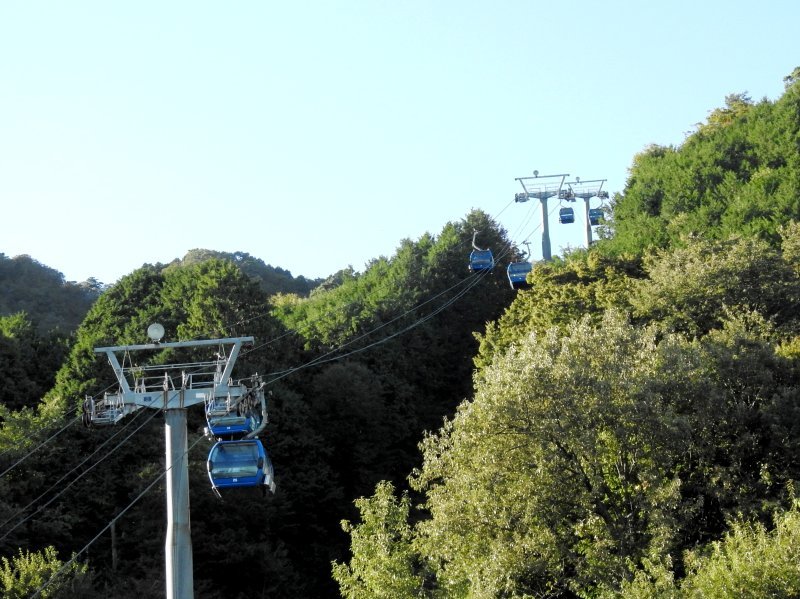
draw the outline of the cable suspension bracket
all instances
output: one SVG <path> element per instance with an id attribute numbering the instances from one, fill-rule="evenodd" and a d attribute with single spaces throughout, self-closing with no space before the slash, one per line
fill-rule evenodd
<path id="1" fill-rule="evenodd" d="M 251 391 L 243 383 L 234 383 L 231 378 L 234 366 L 243 346 L 252 345 L 254 338 L 250 336 L 207 340 L 201 340 L 161 343 L 157 341 L 148 344 L 100 347 L 94 349 L 94 353 L 105 354 L 115 374 L 118 384 L 118 392 L 106 393 L 100 401 L 87 396 L 84 402 L 84 423 L 88 425 L 114 425 L 125 416 L 142 408 L 169 410 L 186 408 L 201 403 L 210 404 L 222 398 L 228 406 L 235 405 Z M 132 364 L 131 353 L 163 351 L 167 349 L 218 347 L 229 351 L 220 351 L 213 360 L 162 364 L 148 363 L 142 366 Z M 263 393 L 263 385 L 256 389 L 257 393 Z M 117 354 L 123 354 L 122 365 Z"/>

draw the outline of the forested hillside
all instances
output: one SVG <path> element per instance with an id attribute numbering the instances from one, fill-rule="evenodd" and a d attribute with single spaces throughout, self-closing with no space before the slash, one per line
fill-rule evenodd
<path id="1" fill-rule="evenodd" d="M 252 335 L 257 341 L 238 358 L 236 377 L 259 373 L 268 386 L 269 422 L 263 438 L 276 470 L 277 492 L 265 498 L 256 492 L 220 502 L 208 487 L 203 410 L 189 410 L 191 500 L 195 590 L 197 597 L 430 597 L 795 597 L 800 586 L 800 508 L 796 488 L 800 465 L 800 83 L 796 70 L 779 100 L 754 102 L 736 93 L 678 147 L 653 146 L 634 158 L 626 186 L 609 207 L 604 238 L 592 247 L 534 266 L 528 290 L 513 291 L 504 274 L 511 252 L 505 231 L 479 209 L 435 233 L 402 242 L 393 256 L 374 259 L 361 274 L 348 268 L 307 286 L 276 287 L 264 282 L 292 276 L 247 255 L 198 250 L 170 265 L 145 265 L 109 288 L 93 303 L 48 382 L 19 367 L 4 373 L 15 395 L 0 409 L 0 586 L 7 596 L 29 596 L 75 552 L 81 552 L 53 586 L 64 597 L 160 597 L 164 584 L 163 416 L 143 409 L 114 427 L 86 430 L 80 426 L 80 402 L 114 387 L 112 368 L 92 351 L 97 346 L 143 343 L 148 324 L 161 322 L 168 341 Z M 466 268 L 474 229 L 500 259 L 493 271 L 471 274 Z M 33 335 L 31 323 L 22 314 L 1 322 L 6 339 Z M 160 356 L 181 362 L 198 356 L 177 351 Z"/>
<path id="2" fill-rule="evenodd" d="M 103 284 L 92 278 L 80 283 L 65 281 L 63 274 L 38 262 L 29 256 L 23 255 L 10 258 L 0 252 L 0 317 L 14 315 L 24 312 L 31 321 L 35 323 L 39 332 L 45 334 L 56 330 L 65 334 L 74 331 L 80 323 L 91 305 L 103 290 Z"/>
<path id="3" fill-rule="evenodd" d="M 54 385 L 55 375 L 68 352 L 72 336 L 90 308 L 107 286 L 93 278 L 80 283 L 65 281 L 63 274 L 25 255 L 9 258 L 0 253 L 0 380 L 4 383 L 0 389 L 0 405 L 13 409 L 34 405 Z M 229 253 L 197 249 L 188 252 L 182 260 L 173 261 L 168 267 L 199 264 L 204 261 L 216 259 L 234 263 L 268 295 L 290 292 L 305 296 L 321 282 L 293 276 L 289 271 L 273 267 L 243 252 Z"/>
<path id="4" fill-rule="evenodd" d="M 0 252 L 0 384 L 0 408 L 16 410 L 26 406 L 35 407 L 39 399 L 53 386 L 56 373 L 69 350 L 69 339 L 103 289 L 103 285 L 94 279 L 78 283 L 66 281 L 61 273 L 25 255 L 9 258 Z"/>
<path id="5" fill-rule="evenodd" d="M 755 236 L 775 244 L 779 242 L 777 225 L 797 218 L 800 207 L 800 156 L 798 152 L 798 131 L 800 127 L 800 68 L 785 78 L 786 92 L 775 102 L 764 99 L 755 103 L 745 92 L 727 96 L 725 106 L 712 111 L 706 121 L 678 147 L 654 145 L 635 156 L 624 192 L 615 198 L 609 241 L 602 251 L 640 253 L 651 247 L 664 248 L 682 244 L 687 237 L 701 235 L 707 238 L 724 239 L 732 235 Z"/>
<path id="6" fill-rule="evenodd" d="M 533 269 L 531 290 L 522 292 L 503 316 L 486 328 L 475 363 L 474 394 L 440 430 L 422 440 L 423 466 L 410 474 L 411 496 L 384 481 L 372 496 L 359 501 L 360 519 L 344 525 L 351 536 L 352 558 L 333 567 L 344 597 L 795 597 L 800 584 L 796 483 L 800 470 L 800 372 L 799 368 L 800 249 L 800 85 L 796 70 L 779 101 L 754 104 L 743 95 L 734 95 L 679 147 L 652 147 L 634 159 L 626 190 L 614 199 L 604 242 Z"/>
<path id="7" fill-rule="evenodd" d="M 191 265 L 211 259 L 227 260 L 234 263 L 247 275 L 258 282 L 264 292 L 268 295 L 272 295 L 276 293 L 293 293 L 304 296 L 321 283 L 321 280 L 310 280 L 303 276 L 294 277 L 289 271 L 265 263 L 261 260 L 245 252 L 228 253 L 204 249 L 192 249 L 180 260 L 176 260 L 171 264 L 184 265 Z"/>
<path id="8" fill-rule="evenodd" d="M 330 576 L 330 560 L 346 558 L 347 540 L 339 520 L 356 516 L 353 500 L 370 492 L 382 478 L 402 484 L 405 474 L 420 463 L 416 446 L 425 430 L 434 430 L 470 391 L 471 360 L 479 346 L 474 335 L 508 306 L 514 296 L 501 269 L 484 276 L 471 276 L 466 267 L 473 229 L 478 228 L 499 248 L 507 244 L 503 232 L 484 214 L 476 211 L 460 222 L 448 224 L 439 235 L 403 241 L 393 257 L 376 259 L 361 273 L 342 271 L 308 297 L 285 293 L 271 296 L 234 261 L 211 258 L 192 263 L 146 266 L 121 279 L 95 302 L 79 329 L 52 391 L 48 393 L 37 411 L 9 414 L 0 434 L 1 446 L 18 450 L 0 456 L 3 468 L 11 467 L 25 449 L 72 423 L 24 462 L 0 478 L 0 516 L 6 521 L 0 543 L 3 555 L 14 556 L 18 548 L 40 551 L 52 544 L 63 559 L 84 546 L 152 482 L 163 465 L 163 420 L 158 413 L 130 416 L 119 428 L 82 430 L 76 410 L 85 394 L 98 396 L 115 381 L 110 366 L 92 352 L 94 347 L 145 342 L 147 325 L 157 321 L 165 327 L 167 339 L 212 338 L 247 334 L 256 337 L 256 345 L 238 359 L 238 376 L 260 373 L 269 384 L 269 421 L 264 440 L 276 469 L 277 493 L 265 500 L 259 492 L 221 503 L 210 490 L 205 465 L 210 442 L 202 441 L 190 455 L 192 524 L 196 591 L 202 597 L 275 596 L 337 596 L 337 588 Z M 113 535 L 107 530 L 81 558 L 89 568 L 73 578 L 84 596 L 154 596 L 163 591 L 164 486 L 159 482 L 115 522 Z M 190 443 L 199 437 L 205 424 L 201 409 L 190 413 Z M 59 477 L 48 476 L 57 460 Z M 27 563 L 18 555 L 18 571 Z"/>

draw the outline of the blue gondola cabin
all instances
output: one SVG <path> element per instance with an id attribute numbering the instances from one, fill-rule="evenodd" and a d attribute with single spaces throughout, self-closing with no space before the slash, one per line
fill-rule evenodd
<path id="1" fill-rule="evenodd" d="M 527 281 L 527 275 L 532 271 L 532 266 L 530 262 L 516 262 L 514 263 L 510 263 L 507 268 L 507 273 L 511 287 L 514 289 L 528 288 L 530 286 Z"/>
<path id="2" fill-rule="evenodd" d="M 206 408 L 206 417 L 208 425 L 208 433 L 217 439 L 224 439 L 228 440 L 239 439 L 257 430 L 263 422 L 264 414 L 248 405 L 240 399 L 236 402 L 226 397 L 218 397 L 207 403 Z"/>
<path id="3" fill-rule="evenodd" d="M 588 214 L 589 220 L 591 226 L 596 226 L 600 224 L 602 219 L 604 218 L 604 214 L 602 209 L 598 208 L 594 208 L 589 210 Z"/>
<path id="4" fill-rule="evenodd" d="M 209 454 L 207 464 L 209 478 L 215 492 L 225 489 L 248 487 L 261 487 L 266 495 L 267 488 L 274 493 L 275 487 L 273 466 L 260 440 L 256 439 L 246 440 L 218 441 L 212 448 Z"/>
<path id="5" fill-rule="evenodd" d="M 573 208 L 569 207 L 562 207 L 559 212 L 559 222 L 562 224 L 567 224 L 574 223 L 574 212 Z"/>
<path id="6" fill-rule="evenodd" d="M 495 264 L 491 250 L 484 250 L 474 249 L 470 255 L 469 270 L 474 272 L 481 271 L 491 270 Z"/>
<path id="7" fill-rule="evenodd" d="M 209 431 L 215 438 L 225 438 L 240 437 L 251 432 L 256 428 L 257 424 L 253 418 L 234 415 L 226 415 L 222 416 L 208 416 Z"/>

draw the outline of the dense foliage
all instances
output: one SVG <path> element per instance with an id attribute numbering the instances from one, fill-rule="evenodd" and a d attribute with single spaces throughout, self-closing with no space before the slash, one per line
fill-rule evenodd
<path id="1" fill-rule="evenodd" d="M 143 266 L 105 291 L 90 308 L 70 345 L 46 353 L 34 320 L 20 313 L 0 318 L 0 362 L 8 381 L 0 410 L 0 577 L 7 588 L 28 591 L 62 564 L 59 557 L 86 549 L 60 581 L 64 588 L 120 598 L 159 595 L 163 586 L 163 482 L 146 491 L 163 469 L 163 424 L 159 412 L 138 411 L 115 428 L 84 431 L 75 412 L 83 396 L 113 388 L 113 373 L 93 351 L 97 346 L 142 343 L 149 323 L 162 322 L 168 340 L 253 335 L 257 343 L 239 358 L 237 377 L 260 373 L 268 384 L 270 417 L 264 440 L 276 468 L 278 492 L 268 499 L 245 493 L 220 503 L 208 489 L 202 414 L 190 411 L 190 475 L 196 594 L 203 597 L 497 598 L 797 596 L 800 557 L 796 485 L 800 471 L 800 86 L 798 69 L 780 100 L 754 103 L 743 94 L 732 96 L 678 148 L 651 147 L 634 159 L 626 189 L 614 199 L 605 240 L 534 268 L 528 291 L 511 291 L 504 274 L 511 252 L 505 232 L 480 210 L 419 239 L 402 241 L 394 256 L 375 258 L 361 274 L 348 267 L 313 285 L 246 255 L 194 250 L 181 262 Z M 500 260 L 493 272 L 469 274 L 466 267 L 474 230 Z M 199 353 L 165 350 L 155 357 L 175 363 L 200 358 Z"/>
<path id="2" fill-rule="evenodd" d="M 620 596 L 626 599 L 681 599 L 686 598 L 721 599 L 733 597 L 758 599 L 766 597 L 796 597 L 800 591 L 800 562 L 797 558 L 797 548 L 800 541 L 800 516 L 796 499 L 791 511 L 776 513 L 774 527 L 769 531 L 763 524 L 735 521 L 723 538 L 702 551 L 687 552 L 687 576 L 677 581 L 669 568 L 669 558 L 663 563 L 648 563 L 646 571 L 639 571 L 634 581 L 624 585 Z"/>
<path id="3" fill-rule="evenodd" d="M 42 334 L 57 330 L 63 333 L 70 333 L 76 329 L 92 304 L 103 290 L 103 284 L 94 279 L 78 283 L 65 281 L 63 274 L 38 262 L 29 256 L 23 255 L 10 258 L 0 252 L 0 316 L 8 316 L 24 312 Z"/>
<path id="4" fill-rule="evenodd" d="M 39 401 L 54 384 L 56 373 L 68 352 L 68 337 L 58 332 L 41 333 L 25 313 L 21 312 L 10 316 L 0 317 L 0 405 L 5 408 L 17 410 L 26 406 L 35 407 Z"/>
<path id="5" fill-rule="evenodd" d="M 114 386 L 113 372 L 93 350 L 100 346 L 143 343 L 148 324 L 160 321 L 169 340 L 254 335 L 257 344 L 238 359 L 237 371 L 243 376 L 258 372 L 268 384 L 270 420 L 264 437 L 277 472 L 278 494 L 265 500 L 257 492 L 220 503 L 209 489 L 204 465 L 210 444 L 202 439 L 190 454 L 192 523 L 196 589 L 200 596 L 335 596 L 336 588 L 329 571 L 330 560 L 346 557 L 347 539 L 338 526 L 341 518 L 354 516 L 353 499 L 370 492 L 381 479 L 395 478 L 402 484 L 404 474 L 420 462 L 416 446 L 425 429 L 435 429 L 469 392 L 471 360 L 478 346 L 474 333 L 500 314 L 514 296 L 501 269 L 486 276 L 471 276 L 466 267 L 473 227 L 482 229 L 500 248 L 507 244 L 503 233 L 484 213 L 474 212 L 461 222 L 448 224 L 440 235 L 403 241 L 395 256 L 376 260 L 362 273 L 351 272 L 314 290 L 310 297 L 285 292 L 272 297 L 233 260 L 207 257 L 189 264 L 145 265 L 106 290 L 84 318 L 53 387 L 34 411 L 8 412 L 6 425 L 0 429 L 0 444 L 6 449 L 30 446 L 64 426 L 58 437 L 0 479 L 1 552 L 11 557 L 18 547 L 41 551 L 53 544 L 62 554 L 80 550 L 108 522 L 146 489 L 163 464 L 163 423 L 158 413 L 137 412 L 116 428 L 85 431 L 77 426 L 74 411 L 83 397 Z M 96 588 L 119 597 L 150 596 L 163 586 L 163 485 L 159 482 L 94 542 L 84 559 L 93 573 Z M 190 445 L 199 439 L 203 425 L 202 410 L 189 413 Z M 162 361 L 184 362 L 200 356 L 168 349 L 154 356 Z M 0 467 L 12 466 L 19 452 L 0 455 Z M 59 462 L 56 491 L 46 472 Z M 32 513 L 44 501 L 48 509 Z M 352 315 L 346 324 L 340 315 Z"/>
<path id="6" fill-rule="evenodd" d="M 276 293 L 295 293 L 301 295 L 307 295 L 322 281 L 308 279 L 303 276 L 293 277 L 290 271 L 264 263 L 261 259 L 256 258 L 245 252 L 235 252 L 231 253 L 202 249 L 194 249 L 187 252 L 183 259 L 174 261 L 171 265 L 193 265 L 211 259 L 227 260 L 235 264 L 248 276 L 258 282 L 263 291 L 270 296 Z"/>
<path id="7" fill-rule="evenodd" d="M 3 557 L 0 569 L 0 588 L 5 599 L 22 599 L 30 597 L 42 589 L 39 596 L 45 599 L 53 597 L 83 599 L 100 596 L 93 590 L 91 577 L 85 565 L 75 562 L 65 564 L 59 559 L 53 546 L 48 546 L 43 551 L 34 553 L 20 550 L 18 554 L 10 559 Z"/>
<path id="8" fill-rule="evenodd" d="M 60 272 L 41 264 L 29 256 L 7 257 L 0 252 L 0 417 L 5 417 L 5 410 L 18 410 L 26 406 L 33 408 L 54 384 L 55 374 L 66 356 L 71 336 L 103 289 L 103 285 L 92 278 L 82 283 L 66 282 Z"/>
<path id="9" fill-rule="evenodd" d="M 797 596 L 796 511 L 780 515 L 791 502 L 800 462 L 799 275 L 800 110 L 797 77 L 792 77 L 781 100 L 753 105 L 745 96 L 735 96 L 679 148 L 651 148 L 635 159 L 624 195 L 616 196 L 606 238 L 589 251 L 578 251 L 533 269 L 531 290 L 522 292 L 508 310 L 481 333 L 473 393 L 437 433 L 426 436 L 421 445 L 424 462 L 410 477 L 417 504 L 383 484 L 359 503 L 360 521 L 343 523 L 351 538 L 351 561 L 335 563 L 332 571 L 345 597 L 383 597 L 387 588 L 400 589 L 394 597 L 680 597 Z"/>
<path id="10" fill-rule="evenodd" d="M 707 120 L 678 147 L 653 145 L 635 156 L 623 194 L 615 197 L 608 241 L 603 251 L 637 253 L 651 246 L 670 247 L 695 234 L 722 239 L 734 234 L 753 236 L 777 243 L 777 229 L 781 224 L 797 218 L 800 208 L 800 82 L 795 73 L 786 78 L 786 92 L 776 101 L 762 100 L 754 103 L 746 94 L 733 94 L 727 97 L 725 107 L 712 111 Z"/>

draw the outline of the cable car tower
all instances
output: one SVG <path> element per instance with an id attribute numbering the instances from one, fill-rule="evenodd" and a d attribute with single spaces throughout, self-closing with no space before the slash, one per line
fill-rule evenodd
<path id="1" fill-rule="evenodd" d="M 592 226 L 599 225 L 604 214 L 600 208 L 590 209 L 590 199 L 596 197 L 602 200 L 608 199 L 609 195 L 607 191 L 602 190 L 603 185 L 608 179 L 581 181 L 578 176 L 574 182 L 568 182 L 567 185 L 574 198 L 582 198 L 585 203 L 585 243 L 587 248 L 591 247 L 592 239 Z"/>
<path id="2" fill-rule="evenodd" d="M 119 386 L 117 393 L 106 393 L 102 400 L 85 399 L 83 410 L 84 424 L 109 425 L 117 423 L 126 415 L 143 408 L 163 410 L 165 417 L 165 437 L 167 516 L 167 527 L 165 548 L 166 584 L 166 599 L 193 599 L 193 564 L 190 525 L 187 432 L 187 408 L 199 404 L 210 406 L 225 404 L 235 409 L 238 403 L 260 395 L 258 399 L 263 404 L 263 385 L 257 384 L 251 389 L 240 383 L 234 384 L 230 374 L 244 344 L 252 344 L 254 337 L 242 337 L 161 343 L 165 330 L 159 323 L 148 327 L 149 344 L 94 348 L 94 352 L 105 354 L 115 373 Z M 203 348 L 218 348 L 216 358 L 212 360 L 187 363 L 132 365 L 132 353 L 156 352 L 172 348 Z M 119 355 L 123 356 L 121 365 Z"/>
<path id="3" fill-rule="evenodd" d="M 563 184 L 568 174 L 539 176 L 538 171 L 534 170 L 534 177 L 515 178 L 522 186 L 524 191 L 515 195 L 515 202 L 525 202 L 532 198 L 537 199 L 541 202 L 542 224 L 542 251 L 543 259 L 547 261 L 551 260 L 551 247 L 549 234 L 547 200 L 553 197 L 561 197 Z"/>

